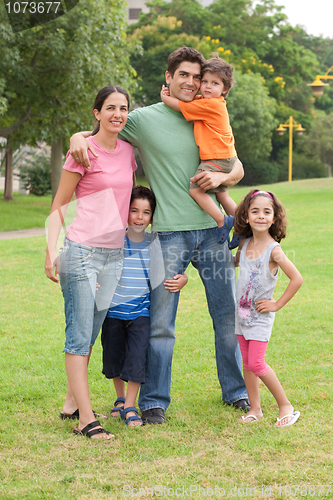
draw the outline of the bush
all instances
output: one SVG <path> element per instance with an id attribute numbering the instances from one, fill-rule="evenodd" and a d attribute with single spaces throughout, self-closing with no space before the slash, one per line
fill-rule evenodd
<path id="1" fill-rule="evenodd" d="M 30 153 L 25 159 L 24 166 L 20 166 L 20 172 L 17 176 L 24 184 L 25 189 L 29 189 L 30 193 L 38 196 L 42 196 L 50 194 L 52 189 L 51 182 L 51 162 L 49 157 L 42 153 L 37 154 L 35 153 Z"/>
<path id="2" fill-rule="evenodd" d="M 244 164 L 244 177 L 241 182 L 242 185 L 246 185 L 251 186 L 262 184 L 269 184 L 277 182 L 279 175 L 279 168 L 274 162 L 264 161 L 259 161 L 255 164 Z"/>
<path id="3" fill-rule="evenodd" d="M 327 167 L 319 160 L 315 158 L 311 158 L 304 154 L 295 152 L 293 155 L 292 166 L 292 179 L 295 180 L 307 179 L 316 178 L 327 177 Z M 281 157 L 279 158 L 278 165 L 279 172 L 278 181 L 288 181 L 289 160 L 287 154 L 283 158 Z"/>

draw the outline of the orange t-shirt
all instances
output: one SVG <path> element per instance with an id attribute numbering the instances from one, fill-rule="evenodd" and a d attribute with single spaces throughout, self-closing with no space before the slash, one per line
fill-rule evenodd
<path id="1" fill-rule="evenodd" d="M 236 156 L 236 151 L 234 145 L 234 138 L 230 124 L 225 100 L 222 96 L 215 98 L 202 98 L 202 96 L 198 96 L 191 102 L 178 101 L 182 113 L 187 121 L 194 121 L 194 134 L 196 143 L 199 148 L 201 160 L 232 158 Z"/>

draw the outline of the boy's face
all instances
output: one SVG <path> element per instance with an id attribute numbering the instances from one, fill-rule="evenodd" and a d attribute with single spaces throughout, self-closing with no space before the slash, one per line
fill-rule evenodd
<path id="1" fill-rule="evenodd" d="M 200 89 L 201 95 L 205 98 L 213 98 L 220 97 L 224 92 L 224 85 L 221 79 L 217 73 L 205 72 L 202 77 Z"/>
<path id="2" fill-rule="evenodd" d="M 139 198 L 140 199 L 136 199 L 131 203 L 129 211 L 128 224 L 135 233 L 140 233 L 144 232 L 147 227 L 151 222 L 152 216 L 152 212 L 150 204 L 148 200 Z"/>
<path id="3" fill-rule="evenodd" d="M 173 76 L 173 78 L 167 70 L 166 75 L 166 82 L 169 86 L 170 94 L 171 97 L 175 97 L 185 102 L 189 102 L 192 101 L 198 92 L 200 87 L 201 75 L 201 68 L 199 63 L 195 63 L 187 61 L 183 61 L 180 65 L 176 70 Z"/>

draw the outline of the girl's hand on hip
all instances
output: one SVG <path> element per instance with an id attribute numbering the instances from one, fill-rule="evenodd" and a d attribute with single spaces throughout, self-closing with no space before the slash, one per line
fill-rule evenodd
<path id="1" fill-rule="evenodd" d="M 264 299 L 266 300 L 261 300 L 256 302 L 256 306 L 255 307 L 256 311 L 260 313 L 267 312 L 274 312 L 278 311 L 278 308 L 274 299 Z"/>

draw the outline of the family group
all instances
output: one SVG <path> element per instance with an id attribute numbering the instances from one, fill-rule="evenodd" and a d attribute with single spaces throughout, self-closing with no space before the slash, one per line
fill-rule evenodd
<path id="1" fill-rule="evenodd" d="M 103 350 L 103 374 L 113 380 L 117 398 L 110 413 L 112 417 L 121 417 L 129 428 L 147 424 L 163 424 L 170 401 L 172 362 L 175 339 L 175 322 L 180 292 L 187 282 L 186 269 L 191 262 L 203 282 L 214 330 L 217 373 L 222 392 L 222 401 L 246 413 L 238 420 L 243 424 L 258 422 L 263 416 L 259 392 L 259 377 L 275 397 L 279 410 L 276 427 L 293 425 L 299 416 L 288 399 L 274 371 L 264 360 L 276 312 L 290 300 L 302 284 L 302 277 L 278 244 L 286 236 L 286 217 L 284 207 L 272 192 L 252 189 L 238 206 L 229 195 L 228 187 L 237 184 L 244 175 L 242 165 L 237 156 L 225 100 L 234 82 L 232 66 L 217 56 L 207 60 L 195 49 L 183 46 L 169 54 L 165 84 L 161 91 L 161 102 L 129 112 L 129 96 L 121 86 L 110 85 L 99 91 L 92 110 L 98 123 L 95 131 L 77 133 L 72 137 L 58 190 L 52 205 L 49 226 L 45 271 L 48 278 L 61 285 L 64 301 L 66 325 L 65 362 L 68 384 L 61 418 L 79 419 L 74 433 L 92 438 L 109 440 L 114 436 L 99 422 L 107 416 L 93 412 L 89 396 L 88 365 L 92 349 L 100 330 Z M 63 246 L 58 255 L 57 243 L 67 209 L 75 192 L 77 203 L 77 215 L 67 230 Z M 138 149 L 150 188 L 136 185 L 134 147 Z M 273 296 L 279 268 L 286 274 L 290 283 L 276 302 Z M 241 266 L 236 288 L 235 266 Z M 135 406 L 137 394 L 141 417 Z M 235 257 L 231 250 L 238 247 Z M 152 224 L 151 232 L 145 231 Z"/>

